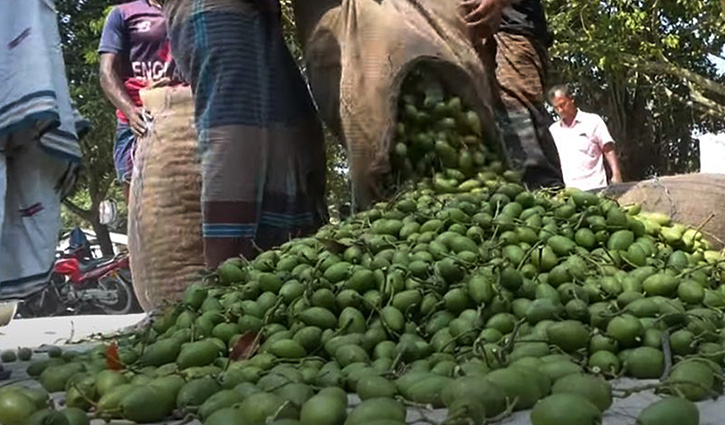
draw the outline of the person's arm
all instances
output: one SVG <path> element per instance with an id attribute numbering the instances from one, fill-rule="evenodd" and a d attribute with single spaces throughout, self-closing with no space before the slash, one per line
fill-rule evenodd
<path id="1" fill-rule="evenodd" d="M 100 85 L 107 99 L 126 116 L 133 132 L 138 138 L 144 134 L 145 128 L 141 113 L 141 108 L 136 107 L 129 95 L 120 76 L 121 72 L 123 53 L 128 51 L 127 34 L 121 10 L 116 6 L 109 14 L 104 25 L 99 46 L 100 60 Z"/>
<path id="2" fill-rule="evenodd" d="M 100 85 L 108 100 L 128 118 L 131 129 L 136 137 L 142 137 L 145 131 L 145 127 L 142 115 L 142 109 L 136 106 L 128 94 L 120 77 L 120 62 L 121 58 L 118 54 L 112 53 L 102 53 L 100 60 Z"/>
<path id="3" fill-rule="evenodd" d="M 498 31 L 502 20 L 503 10 L 519 0 L 463 0 L 461 4 L 464 20 L 469 27 L 476 31 L 476 35 L 486 39 Z"/>
<path id="4" fill-rule="evenodd" d="M 614 146 L 614 143 L 611 142 L 604 145 L 603 150 L 603 154 L 609 166 L 612 173 L 611 180 L 612 183 L 621 183 L 622 179 L 618 160 Z"/>
<path id="5" fill-rule="evenodd" d="M 611 182 L 616 183 L 622 182 L 622 179 L 619 164 L 616 154 L 615 147 L 615 143 L 609 131 L 607 126 L 602 117 L 595 115 L 596 119 L 596 122 L 593 134 L 595 139 L 599 146 L 601 152 L 608 164 L 612 173 Z"/>

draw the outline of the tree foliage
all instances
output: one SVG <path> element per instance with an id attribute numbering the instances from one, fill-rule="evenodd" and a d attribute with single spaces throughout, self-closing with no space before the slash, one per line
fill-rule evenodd
<path id="1" fill-rule="evenodd" d="M 720 129 L 725 119 L 725 87 L 712 57 L 721 55 L 725 41 L 725 24 L 717 2 L 696 0 L 611 0 L 594 2 L 587 0 L 545 0 L 550 27 L 555 37 L 555 43 L 550 51 L 554 73 L 553 81 L 570 83 L 576 90 L 581 107 L 604 116 L 616 141 L 625 178 L 636 180 L 652 176 L 696 171 L 699 163 L 698 146 L 692 135 L 694 131 L 711 131 Z"/>
<path id="2" fill-rule="evenodd" d="M 100 204 L 107 196 L 115 180 L 115 176 L 112 158 L 113 143 L 116 120 L 113 108 L 105 98 L 99 86 L 98 70 L 99 60 L 97 49 L 105 17 L 109 7 L 109 2 L 100 0 L 56 0 L 56 5 L 59 15 L 59 29 L 71 94 L 81 114 L 91 122 L 92 128 L 89 134 L 81 141 L 82 158 L 82 169 L 75 196 L 64 202 L 65 207 L 72 213 L 92 226 L 98 238 L 104 253 L 108 255 L 113 253 L 107 228 L 99 223 L 98 208 Z M 68 220 L 66 225 L 79 223 Z"/>
<path id="3" fill-rule="evenodd" d="M 555 42 L 550 51 L 553 73 L 550 82 L 569 82 L 576 90 L 581 107 L 605 116 L 616 141 L 625 176 L 629 180 L 696 170 L 698 165 L 698 145 L 691 135 L 696 131 L 715 131 L 725 127 L 725 80 L 713 61 L 713 57 L 721 57 L 725 41 L 725 17 L 720 2 L 695 0 L 543 0 Z M 78 193 L 67 205 L 81 219 L 98 226 L 98 204 L 109 195 L 122 204 L 114 179 L 112 153 L 115 119 L 111 105 L 106 101 L 98 85 L 98 56 L 96 51 L 106 13 L 113 2 L 106 0 L 56 0 L 61 20 L 60 30 L 72 94 L 82 114 L 93 122 L 93 130 L 82 142 L 83 170 Z M 345 150 L 328 132 L 328 198 L 333 211 L 350 200 Z M 303 70 L 302 53 L 294 27 L 292 0 L 281 0 L 285 38 L 293 55 Z"/>

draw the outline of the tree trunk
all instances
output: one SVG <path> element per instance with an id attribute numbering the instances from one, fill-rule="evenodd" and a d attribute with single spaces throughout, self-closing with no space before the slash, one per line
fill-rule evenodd
<path id="1" fill-rule="evenodd" d="M 624 181 L 634 181 L 641 180 L 646 177 L 647 170 L 653 166 L 656 158 L 653 148 L 651 130 L 649 123 L 649 117 L 646 107 L 647 94 L 640 88 L 642 80 L 638 79 L 633 83 L 625 73 L 620 75 L 610 75 L 608 79 L 610 86 L 605 93 L 605 99 L 602 103 L 604 115 L 608 115 L 611 124 L 609 130 L 615 141 L 617 154 Z"/>
<path id="2" fill-rule="evenodd" d="M 115 255 L 113 244 L 110 238 L 110 234 L 107 226 L 101 224 L 98 217 L 98 214 L 94 214 L 92 220 L 90 220 L 98 242 L 100 246 L 102 253 L 104 257 L 110 257 Z"/>
<path id="3" fill-rule="evenodd" d="M 67 199 L 62 202 L 72 212 L 84 220 L 90 222 L 101 250 L 103 257 L 116 255 L 115 254 L 113 246 L 107 226 L 101 224 L 99 218 L 99 203 L 94 201 L 92 203 L 90 210 L 85 210 L 74 204 L 69 200 Z"/>
<path id="4" fill-rule="evenodd" d="M 109 231 L 106 225 L 101 224 L 99 215 L 100 197 L 91 193 L 92 203 L 91 201 L 90 217 L 87 218 L 90 221 L 96 236 L 97 241 L 101 249 L 102 255 L 105 257 L 111 257 L 115 255 L 112 240 L 111 242 Z"/>

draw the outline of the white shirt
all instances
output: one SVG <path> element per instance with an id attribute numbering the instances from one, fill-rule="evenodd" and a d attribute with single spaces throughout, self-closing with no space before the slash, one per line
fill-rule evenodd
<path id="1" fill-rule="evenodd" d="M 559 154 L 564 181 L 567 187 L 574 187 L 583 190 L 588 190 L 607 186 L 607 178 L 604 166 L 603 148 L 606 144 L 614 142 L 604 121 L 599 115 L 578 110 L 572 124 L 568 127 L 561 119 L 550 126 L 550 130 L 556 145 Z"/>

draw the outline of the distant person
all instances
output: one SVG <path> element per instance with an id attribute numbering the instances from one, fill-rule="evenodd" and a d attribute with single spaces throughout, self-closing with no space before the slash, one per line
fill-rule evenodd
<path id="1" fill-rule="evenodd" d="M 564 181 L 567 187 L 573 187 L 585 190 L 601 188 L 608 185 L 607 175 L 604 165 L 605 158 L 611 171 L 611 183 L 618 183 L 623 182 L 615 149 L 615 144 L 603 119 L 598 115 L 579 110 L 571 93 L 566 85 L 558 85 L 549 90 L 549 99 L 555 110 L 561 119 L 550 126 L 550 131 L 556 144 L 561 162 Z"/>
<path id="2" fill-rule="evenodd" d="M 491 72 L 497 122 L 502 131 L 502 137 L 507 149 L 511 163 L 515 168 L 523 171 L 523 182 L 531 189 L 546 187 L 561 187 L 563 183 L 557 150 L 548 129 L 551 119 L 545 108 L 545 89 L 547 85 L 548 63 L 547 49 L 552 41 L 540 0 L 461 0 L 461 7 L 464 20 L 472 31 L 473 43 L 486 67 L 490 68 Z"/>
<path id="3" fill-rule="evenodd" d="M 137 140 L 145 134 L 145 127 L 142 102 L 139 93 L 141 89 L 164 83 L 173 83 L 175 67 L 173 62 L 163 13 L 157 0 L 137 0 L 114 7 L 108 16 L 102 34 L 99 48 L 100 58 L 100 84 L 107 98 L 117 109 L 116 115 L 118 119 L 113 152 L 113 158 L 118 180 L 122 183 L 124 195 L 127 203 L 133 166 L 132 161 Z"/>

